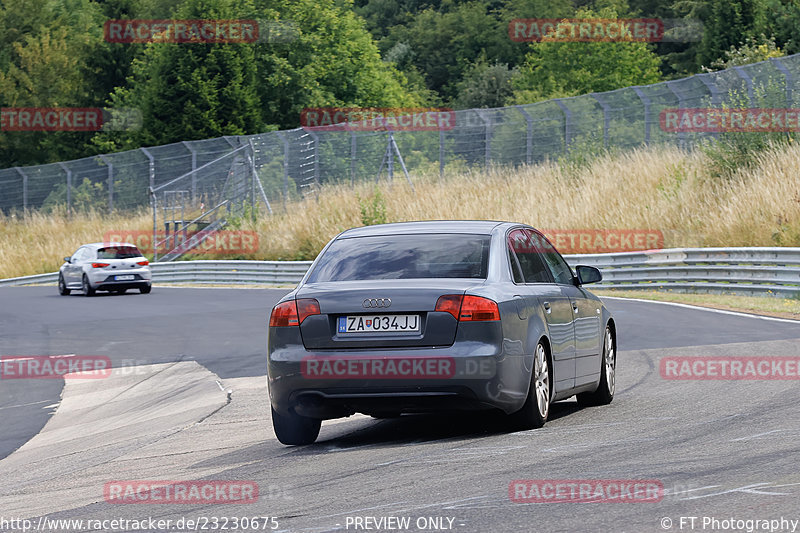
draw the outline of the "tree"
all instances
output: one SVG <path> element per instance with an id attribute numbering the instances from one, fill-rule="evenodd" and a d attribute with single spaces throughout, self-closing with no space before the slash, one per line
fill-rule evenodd
<path id="1" fill-rule="evenodd" d="M 523 64 L 512 81 L 516 103 L 521 104 L 535 102 L 552 98 L 612 90 L 628 86 L 654 83 L 660 80 L 659 64 L 661 60 L 652 50 L 652 45 L 641 42 L 556 42 L 546 39 L 541 42 L 532 44 Z M 616 12 L 607 8 L 598 14 L 588 10 L 579 11 L 577 18 L 617 19 Z"/>
<path id="2" fill-rule="evenodd" d="M 776 46 L 774 39 L 767 39 L 762 35 L 760 39 L 756 40 L 748 37 L 743 44 L 737 48 L 732 47 L 724 53 L 722 57 L 712 62 L 708 71 L 725 69 L 757 62 L 765 61 L 771 58 L 777 57 L 781 57 L 785 54 Z"/>
<path id="3" fill-rule="evenodd" d="M 700 52 L 700 63 L 707 66 L 714 61 L 720 59 L 732 47 L 736 48 L 750 38 L 755 38 L 758 27 L 764 25 L 765 9 L 763 0 L 707 0 L 709 12 L 705 21 L 705 33 Z"/>
<path id="4" fill-rule="evenodd" d="M 457 107 L 462 109 L 469 108 L 494 108 L 504 106 L 513 95 L 512 79 L 515 71 L 506 64 L 500 63 L 490 63 L 482 56 L 467 72 L 461 82 L 457 84 L 458 95 L 456 101 Z"/>
<path id="5" fill-rule="evenodd" d="M 98 134 L 94 140 L 100 149 L 107 151 L 229 135 L 238 135 L 263 131 L 264 127 L 257 95 L 255 57 L 253 46 L 248 43 L 149 43 L 142 57 L 133 62 L 133 74 L 127 81 L 127 87 L 118 87 L 111 96 L 112 108 L 135 108 L 141 111 L 144 125 L 140 131 L 106 132 Z M 253 9 L 246 0 L 186 0 L 175 13 L 177 19 L 235 19 Z"/>
<path id="6" fill-rule="evenodd" d="M 413 89 L 409 89 L 408 80 L 390 63 L 384 62 L 363 20 L 354 13 L 351 2 L 339 0 L 284 0 L 277 2 L 262 1 L 278 11 L 276 16 L 297 26 L 298 31 L 295 39 L 285 43 L 270 43 L 259 45 L 256 49 L 258 88 L 264 122 L 285 128 L 298 127 L 302 109 L 308 107 L 335 106 L 384 107 L 418 106 L 423 103 Z"/>
<path id="7" fill-rule="evenodd" d="M 794 54 L 800 52 L 800 3 L 795 0 L 765 0 L 764 9 L 769 16 L 761 18 L 761 27 L 757 28 L 757 33 L 773 37 L 777 46 L 787 54 Z"/>
<path id="8" fill-rule="evenodd" d="M 37 0 L 8 0 L 0 8 L 0 107 L 84 107 L 97 105 L 86 86 L 85 80 L 89 74 L 85 66 L 94 44 L 101 38 L 102 18 L 96 5 L 89 0 L 65 0 L 61 2 Z M 79 157 L 82 153 L 89 134 L 81 132 L 0 132 L 0 162 L 2 166 L 26 165 Z"/>
<path id="9" fill-rule="evenodd" d="M 508 23 L 516 18 L 567 16 L 572 12 L 571 4 L 565 0 L 548 1 L 542 0 L 516 0 L 508 2 L 498 2 L 445 0 L 441 2 L 430 2 L 428 6 L 405 16 L 407 23 L 399 24 L 379 33 L 386 34 L 379 43 L 384 56 L 400 42 L 410 46 L 411 59 L 408 66 L 403 66 L 403 72 L 420 72 L 428 89 L 436 93 L 441 101 L 458 105 L 459 85 L 478 57 L 485 57 L 491 61 L 514 67 L 522 61 L 526 50 L 526 44 L 512 41 L 508 34 Z M 403 20 L 404 16 L 396 15 L 393 20 Z"/>

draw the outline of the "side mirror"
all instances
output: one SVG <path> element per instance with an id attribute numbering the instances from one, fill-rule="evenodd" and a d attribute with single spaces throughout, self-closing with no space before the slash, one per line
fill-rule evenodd
<path id="1" fill-rule="evenodd" d="M 578 285 L 582 285 L 592 283 L 594 283 L 602 281 L 602 275 L 599 269 L 591 266 L 580 265 L 576 266 L 577 279 Z"/>
<path id="2" fill-rule="evenodd" d="M 68 257 L 64 257 L 64 261 L 68 263 L 71 263 L 71 258 L 69 255 Z"/>

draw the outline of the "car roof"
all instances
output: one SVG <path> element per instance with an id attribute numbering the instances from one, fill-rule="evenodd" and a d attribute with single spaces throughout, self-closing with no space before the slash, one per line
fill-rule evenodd
<path id="1" fill-rule="evenodd" d="M 135 245 L 131 243 L 121 242 L 98 242 L 94 243 L 89 243 L 82 246 L 91 247 L 89 248 L 98 249 L 108 247 L 122 247 L 120 246 L 129 247 L 135 247 Z"/>
<path id="2" fill-rule="evenodd" d="M 433 233 L 491 234 L 499 226 L 505 225 L 512 226 L 517 225 L 509 222 L 480 220 L 435 220 L 431 221 L 425 221 L 405 222 L 375 225 L 360 227 L 347 230 L 341 233 L 338 238 L 349 238 L 366 236 Z"/>

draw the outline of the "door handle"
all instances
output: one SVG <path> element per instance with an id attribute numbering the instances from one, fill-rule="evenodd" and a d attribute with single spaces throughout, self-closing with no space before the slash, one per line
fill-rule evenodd
<path id="1" fill-rule="evenodd" d="M 573 303 L 572 306 L 574 312 L 577 313 L 578 311 L 578 305 L 575 303 Z"/>
<path id="2" fill-rule="evenodd" d="M 551 306 L 549 302 L 543 302 L 543 307 L 548 314 L 551 313 Z"/>

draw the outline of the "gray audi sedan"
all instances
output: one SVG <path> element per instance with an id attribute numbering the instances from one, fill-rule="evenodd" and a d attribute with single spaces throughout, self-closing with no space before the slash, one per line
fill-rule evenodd
<path id="1" fill-rule="evenodd" d="M 380 418 L 416 413 L 458 410 L 494 410 L 507 415 L 515 428 L 539 428 L 546 422 L 552 402 L 576 396 L 581 406 L 611 403 L 615 392 L 616 330 L 614 319 L 599 299 L 583 286 L 602 280 L 599 270 L 590 266 L 576 266 L 575 273 L 547 239 L 532 227 L 516 223 L 484 221 L 432 221 L 378 225 L 351 229 L 340 234 L 327 244 L 297 287 L 272 308 L 268 332 L 268 382 L 274 430 L 279 441 L 285 444 L 308 444 L 316 441 L 322 420 L 349 416 L 357 412 Z"/>

